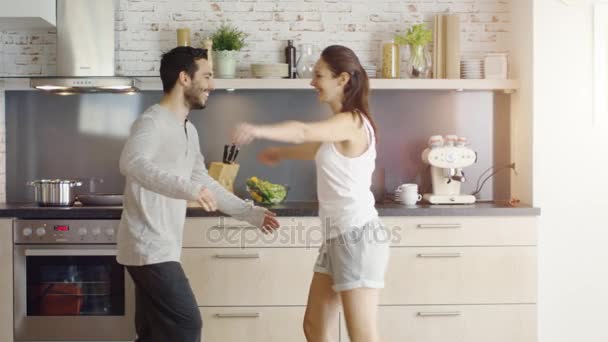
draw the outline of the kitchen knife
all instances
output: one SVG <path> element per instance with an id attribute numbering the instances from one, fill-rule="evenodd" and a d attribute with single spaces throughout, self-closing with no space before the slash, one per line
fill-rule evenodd
<path id="1" fill-rule="evenodd" d="M 236 150 L 233 157 L 232 158 L 231 163 L 234 163 L 240 150 L 240 148 L 236 148 Z"/>
<path id="2" fill-rule="evenodd" d="M 232 159 L 233 158 L 236 146 L 237 145 L 232 144 L 230 147 L 230 151 L 228 155 L 227 162 L 227 163 L 231 163 Z"/>
<path id="3" fill-rule="evenodd" d="M 228 164 L 228 145 L 224 145 L 223 156 L 223 163 Z"/>

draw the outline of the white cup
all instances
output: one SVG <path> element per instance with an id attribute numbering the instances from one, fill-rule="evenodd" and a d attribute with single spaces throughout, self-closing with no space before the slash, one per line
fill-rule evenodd
<path id="1" fill-rule="evenodd" d="M 414 205 L 419 201 L 422 199 L 422 195 L 418 194 L 417 192 L 411 191 L 406 191 L 403 196 L 402 200 L 404 205 Z"/>
<path id="2" fill-rule="evenodd" d="M 406 183 L 401 185 L 397 188 L 403 192 L 411 191 L 418 192 L 418 185 L 415 183 Z"/>
<path id="3" fill-rule="evenodd" d="M 418 185 L 414 183 L 407 183 L 399 186 L 399 190 L 401 190 L 402 194 L 401 200 L 403 204 L 410 205 L 414 205 L 419 201 L 423 198 L 422 197 L 418 192 Z"/>

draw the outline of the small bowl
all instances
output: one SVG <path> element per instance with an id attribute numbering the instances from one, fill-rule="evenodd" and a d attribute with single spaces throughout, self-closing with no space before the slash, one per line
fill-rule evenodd
<path id="1" fill-rule="evenodd" d="M 256 200 L 255 196 L 252 194 L 257 194 L 260 198 L 264 197 L 260 195 L 258 190 L 257 189 L 253 189 L 246 185 L 246 189 L 248 193 L 249 193 L 251 198 L 255 203 L 267 205 L 274 205 L 279 204 L 285 201 L 289 194 L 290 187 L 287 185 L 282 184 L 286 190 L 286 194 L 284 198 L 280 201 L 277 201 L 273 202 L 265 200 L 261 201 Z"/>

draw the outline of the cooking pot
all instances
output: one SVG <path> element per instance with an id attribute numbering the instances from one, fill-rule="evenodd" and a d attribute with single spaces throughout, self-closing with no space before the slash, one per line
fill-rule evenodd
<path id="1" fill-rule="evenodd" d="M 35 201 L 40 206 L 73 206 L 75 199 L 75 194 L 72 188 L 81 186 L 82 182 L 71 180 L 62 180 L 58 179 L 52 180 L 44 180 L 37 180 L 26 183 L 28 186 L 32 186 L 34 189 Z"/>

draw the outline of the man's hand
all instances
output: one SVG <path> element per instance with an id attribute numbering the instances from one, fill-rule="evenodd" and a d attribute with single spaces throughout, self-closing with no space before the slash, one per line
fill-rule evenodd
<path id="1" fill-rule="evenodd" d="M 276 214 L 272 212 L 267 210 L 265 213 L 264 219 L 262 225 L 260 229 L 266 234 L 271 233 L 280 227 L 280 225 L 276 218 Z"/>
<path id="2" fill-rule="evenodd" d="M 203 208 L 204 210 L 209 212 L 218 210 L 217 209 L 217 203 L 214 197 L 214 196 L 208 188 L 203 188 L 200 192 L 197 201 Z"/>

